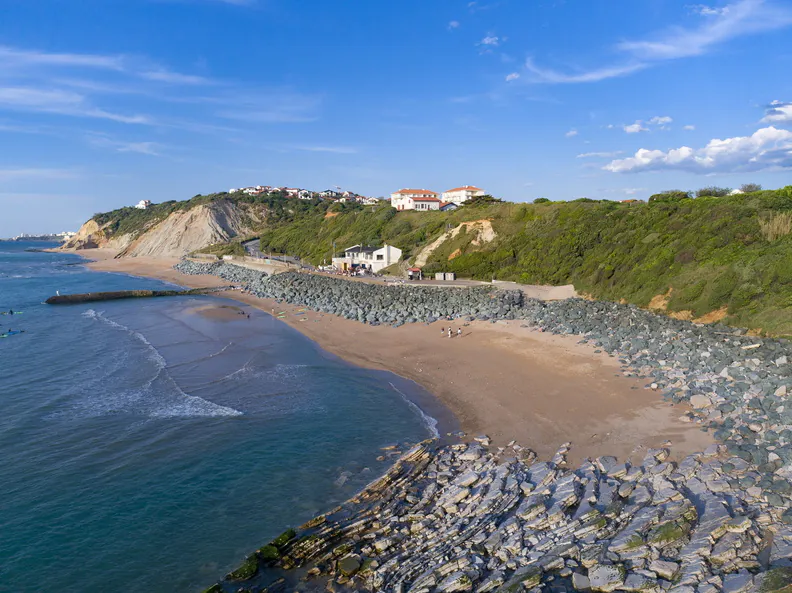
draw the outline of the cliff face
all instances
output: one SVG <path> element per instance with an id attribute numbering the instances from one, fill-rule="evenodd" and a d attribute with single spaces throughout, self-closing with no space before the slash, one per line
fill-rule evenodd
<path id="1" fill-rule="evenodd" d="M 115 236 L 110 233 L 107 228 L 109 225 L 100 226 L 95 220 L 91 219 L 82 225 L 77 234 L 62 245 L 60 249 L 69 250 L 80 250 L 96 248 L 112 248 L 120 250 L 125 249 L 132 240 L 132 236 L 128 234 L 123 234 Z"/>
<path id="2" fill-rule="evenodd" d="M 139 257 L 143 256 L 178 257 L 213 244 L 226 242 L 240 234 L 251 231 L 245 221 L 258 220 L 258 215 L 245 205 L 239 205 L 223 199 L 209 204 L 204 204 L 185 210 L 175 210 L 158 222 L 153 221 L 132 232 L 118 232 L 112 220 L 102 225 L 92 219 L 83 224 L 76 235 L 61 247 L 65 250 L 81 250 L 97 248 L 108 248 L 118 250 L 118 257 Z"/>
<path id="3" fill-rule="evenodd" d="M 138 257 L 145 256 L 178 257 L 213 244 L 226 242 L 247 230 L 240 209 L 226 200 L 206 205 L 201 205 L 186 211 L 182 210 L 171 213 L 166 219 L 152 227 L 126 246 L 117 257 Z"/>

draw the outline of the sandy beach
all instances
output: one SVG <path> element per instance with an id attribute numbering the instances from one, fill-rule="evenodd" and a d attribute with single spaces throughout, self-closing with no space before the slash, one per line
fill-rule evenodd
<path id="1" fill-rule="evenodd" d="M 454 334 L 460 326 L 463 334 L 449 339 L 441 329 L 449 325 L 444 321 L 429 324 L 410 324 L 400 327 L 372 326 L 232 291 L 217 294 L 276 315 L 330 352 L 360 366 L 390 371 L 421 384 L 453 412 L 464 431 L 471 435 L 488 434 L 497 445 L 513 440 L 547 458 L 564 442 L 573 442 L 569 460 L 575 464 L 587 457 L 613 454 L 621 459 L 641 457 L 646 448 L 659 446 L 670 440 L 675 459 L 704 448 L 714 441 L 696 426 L 679 420 L 687 408 L 663 401 L 658 393 L 646 388 L 646 381 L 624 376 L 616 359 L 580 343 L 576 337 L 551 335 L 520 327 L 519 322 L 474 322 L 465 326 L 453 325 Z M 188 276 L 171 269 L 177 258 L 143 258 L 113 259 L 114 252 L 96 249 L 77 253 L 92 260 L 91 269 L 150 277 L 189 287 L 223 286 L 225 281 L 212 276 Z M 239 312 L 226 307 L 201 313 L 219 319 Z"/>

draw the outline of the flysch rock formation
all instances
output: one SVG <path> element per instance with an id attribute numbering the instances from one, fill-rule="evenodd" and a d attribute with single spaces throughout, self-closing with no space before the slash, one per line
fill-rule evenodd
<path id="1" fill-rule="evenodd" d="M 414 448 L 382 478 L 349 503 L 283 536 L 253 554 L 240 569 L 209 590 L 215 592 L 344 590 L 428 593 L 438 591 L 670 591 L 680 593 L 792 592 L 792 407 L 786 399 L 792 380 L 788 341 L 747 336 L 743 330 L 717 325 L 703 325 L 656 315 L 633 306 L 573 299 L 553 302 L 532 301 L 516 291 L 372 285 L 307 274 L 289 273 L 268 277 L 233 265 L 181 262 L 177 268 L 187 273 L 214 273 L 245 286 L 251 293 L 370 323 L 430 322 L 442 317 L 486 320 L 517 319 L 534 330 L 573 335 L 620 359 L 625 374 L 647 378 L 647 385 L 669 400 L 689 403 L 693 410 L 682 418 L 713 432 L 718 444 L 677 464 L 668 460 L 668 449 L 650 450 L 640 464 L 632 465 L 607 456 L 567 469 L 565 444 L 553 459 L 540 461 L 518 445 L 492 452 L 486 437 L 469 444 L 439 445 L 427 442 Z M 277 580 L 278 570 L 297 568 L 306 570 L 298 583 Z"/>
<path id="2" fill-rule="evenodd" d="M 201 205 L 188 210 L 173 212 L 164 220 L 150 229 L 130 244 L 120 253 L 118 257 L 138 257 L 145 256 L 168 257 L 179 257 L 212 244 L 223 243 L 244 232 L 245 226 L 239 211 L 228 201 L 219 201 L 208 205 Z"/>
<path id="3" fill-rule="evenodd" d="M 141 229 L 135 234 L 113 235 L 106 226 L 101 227 L 92 219 L 85 223 L 74 237 L 64 244 L 61 248 L 78 250 L 96 248 L 110 248 L 118 250 L 118 257 L 141 257 L 145 256 L 166 257 L 179 257 L 214 244 L 227 242 L 236 237 L 249 231 L 245 222 L 245 217 L 252 217 L 253 212 L 236 206 L 229 201 L 220 200 L 209 204 L 197 206 L 188 210 L 177 210 L 150 227 Z"/>

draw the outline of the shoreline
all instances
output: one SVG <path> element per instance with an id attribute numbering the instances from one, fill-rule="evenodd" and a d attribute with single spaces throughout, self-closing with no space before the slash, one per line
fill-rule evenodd
<path id="1" fill-rule="evenodd" d="M 535 451 L 542 458 L 550 458 L 562 443 L 573 442 L 569 455 L 571 464 L 602 455 L 613 455 L 622 460 L 643 456 L 647 449 L 671 444 L 674 459 L 702 450 L 715 441 L 693 424 L 682 422 L 679 418 L 690 409 L 686 405 L 666 403 L 654 392 L 645 388 L 645 381 L 624 375 L 618 360 L 579 342 L 577 337 L 553 335 L 519 327 L 519 322 L 488 323 L 479 321 L 464 325 L 462 337 L 444 338 L 438 332 L 449 323 L 441 320 L 432 324 L 410 324 L 397 328 L 367 325 L 312 310 L 235 291 L 225 291 L 212 295 L 243 303 L 272 315 L 317 343 L 320 348 L 352 364 L 374 370 L 387 371 L 424 388 L 459 421 L 459 428 L 470 437 L 486 433 L 497 447 L 515 441 Z M 189 276 L 172 269 L 178 258 L 149 258 L 113 259 L 114 253 L 107 250 L 92 250 L 84 255 L 88 269 L 149 277 L 187 287 L 221 285 L 228 283 L 212 275 Z"/>

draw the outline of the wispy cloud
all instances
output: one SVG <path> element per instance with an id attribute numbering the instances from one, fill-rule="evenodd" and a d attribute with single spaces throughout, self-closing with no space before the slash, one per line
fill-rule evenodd
<path id="1" fill-rule="evenodd" d="M 456 20 L 453 20 L 448 23 L 447 29 L 452 30 L 456 29 L 460 26 L 460 22 Z"/>
<path id="2" fill-rule="evenodd" d="M 317 146 L 297 146 L 293 147 L 295 150 L 311 152 L 331 153 L 338 154 L 355 154 L 359 151 L 356 148 L 343 146 L 324 146 L 321 145 Z"/>
<path id="3" fill-rule="evenodd" d="M 623 151 L 614 151 L 610 152 L 590 152 L 578 154 L 576 158 L 612 158 L 619 155 L 623 153 Z"/>
<path id="4" fill-rule="evenodd" d="M 98 148 L 107 148 L 122 153 L 134 153 L 152 156 L 160 156 L 161 145 L 155 142 L 147 141 L 139 142 L 119 141 L 102 134 L 88 134 L 87 139 L 90 144 Z"/>
<path id="5" fill-rule="evenodd" d="M 716 47 L 736 38 L 792 26 L 792 10 L 786 7 L 778 6 L 771 0 L 738 0 L 722 9 L 699 10 L 698 14 L 706 18 L 695 28 L 676 27 L 659 32 L 642 40 L 625 41 L 616 45 L 616 50 L 625 56 L 620 63 L 578 72 L 568 73 L 538 67 L 530 58 L 526 63 L 526 70 L 533 75 L 533 82 L 554 84 L 595 82 L 629 75 L 664 61 L 703 55 Z"/>
<path id="6" fill-rule="evenodd" d="M 696 130 L 695 125 L 685 125 L 684 127 L 683 125 L 683 130 L 690 131 Z"/>
<path id="7" fill-rule="evenodd" d="M 649 119 L 647 123 L 651 125 L 664 126 L 673 122 L 672 118 L 668 116 L 655 116 Z"/>
<path id="8" fill-rule="evenodd" d="M 113 56 L 86 54 L 64 53 L 50 53 L 38 51 L 18 49 L 6 46 L 0 46 L 0 71 L 16 67 L 35 66 L 62 66 L 86 68 L 97 68 L 113 70 L 122 70 L 124 59 L 120 56 Z"/>
<path id="9" fill-rule="evenodd" d="M 508 74 L 505 79 L 508 83 L 509 82 L 516 80 L 520 78 L 520 74 L 516 72 L 515 72 Z"/>
<path id="10" fill-rule="evenodd" d="M 647 67 L 647 64 L 635 62 L 623 65 L 606 67 L 578 73 L 564 73 L 550 69 L 542 68 L 538 67 L 531 58 L 526 60 L 525 67 L 528 72 L 532 74 L 531 81 L 536 82 L 554 84 L 572 84 L 579 83 L 596 82 L 607 79 L 625 76 L 634 73 Z"/>
<path id="11" fill-rule="evenodd" d="M 685 146 L 667 151 L 642 149 L 638 150 L 633 157 L 615 160 L 603 167 L 604 170 L 616 173 L 628 173 L 645 171 L 678 170 L 708 174 L 723 172 L 748 171 L 752 172 L 769 169 L 792 169 L 792 131 L 778 129 L 771 126 L 758 130 L 750 136 L 711 140 L 704 148 L 696 149 Z"/>
<path id="12" fill-rule="evenodd" d="M 567 132 L 566 131 L 565 137 L 569 138 L 577 136 L 579 134 L 578 130 L 574 129 L 572 129 Z"/>
<path id="13" fill-rule="evenodd" d="M 0 181 L 6 181 L 29 178 L 38 179 L 65 179 L 78 177 L 78 173 L 76 170 L 66 169 L 24 167 L 26 168 L 8 168 L 0 169 Z"/>
<path id="14" fill-rule="evenodd" d="M 479 46 L 490 47 L 496 47 L 500 44 L 500 40 L 498 36 L 488 35 L 483 38 L 478 44 Z"/>
<path id="15" fill-rule="evenodd" d="M 149 80 L 171 84 L 190 85 L 198 85 L 213 84 L 210 80 L 201 76 L 184 74 L 170 71 L 165 69 L 157 69 L 155 70 L 139 72 L 139 77 Z"/>
<path id="16" fill-rule="evenodd" d="M 111 112 L 90 105 L 83 95 L 70 91 L 42 89 L 27 87 L 0 87 L 0 106 L 20 111 L 55 114 L 91 118 L 105 119 L 128 124 L 151 124 L 152 120 L 147 115 L 128 115 Z"/>

